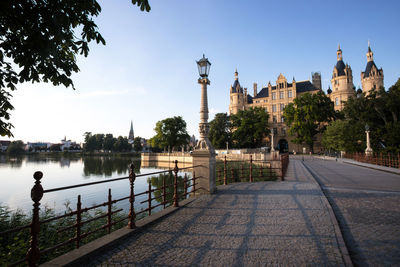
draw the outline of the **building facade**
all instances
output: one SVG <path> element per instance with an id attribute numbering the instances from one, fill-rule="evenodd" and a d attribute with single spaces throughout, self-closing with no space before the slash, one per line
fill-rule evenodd
<path id="1" fill-rule="evenodd" d="M 253 107 L 259 107 L 265 109 L 269 114 L 269 126 L 274 135 L 274 145 L 281 151 L 303 151 L 303 146 L 290 142 L 293 138 L 287 134 L 287 127 L 284 121 L 283 114 L 283 109 L 297 97 L 305 93 L 316 93 L 321 91 L 321 76 L 319 72 L 312 73 L 313 83 L 308 80 L 302 81 L 296 81 L 294 77 L 290 83 L 282 73 L 278 77 L 274 86 L 269 82 L 267 86 L 263 87 L 258 92 L 257 84 L 253 83 L 253 96 L 250 95 L 246 88 L 243 88 L 240 84 L 237 71 L 236 69 L 234 82 L 230 89 L 230 97 L 229 114 L 235 114 L 240 110 L 244 110 Z M 271 143 L 270 137 L 266 137 L 266 142 Z M 316 146 L 318 147 L 319 143 L 317 141 Z"/>

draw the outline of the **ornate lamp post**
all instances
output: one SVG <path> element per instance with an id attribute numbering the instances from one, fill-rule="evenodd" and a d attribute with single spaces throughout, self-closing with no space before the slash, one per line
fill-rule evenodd
<path id="1" fill-rule="evenodd" d="M 366 143 L 367 147 L 365 151 L 366 156 L 371 156 L 373 152 L 373 151 L 370 145 L 370 140 L 369 133 L 370 133 L 369 129 L 369 125 L 367 123 L 365 127 L 366 137 Z"/>
<path id="2" fill-rule="evenodd" d="M 198 83 L 201 84 L 201 94 L 200 115 L 200 119 L 199 128 L 200 138 L 196 146 L 196 150 L 207 150 L 214 153 L 215 151 L 208 138 L 209 127 L 208 118 L 208 106 L 207 91 L 207 87 L 210 83 L 208 76 L 211 64 L 208 60 L 203 53 L 203 58 L 200 59 L 197 63 L 200 78 L 198 79 Z"/>
<path id="3" fill-rule="evenodd" d="M 215 151 L 211 143 L 208 138 L 209 129 L 208 118 L 208 110 L 207 87 L 210 83 L 208 76 L 211 64 L 204 55 L 197 63 L 200 77 L 197 82 L 201 85 L 200 119 L 199 128 L 200 137 L 195 149 L 192 154 L 193 165 L 202 167 L 196 168 L 196 176 L 202 177 L 199 181 L 200 194 L 212 194 L 216 192 L 216 166 Z"/>

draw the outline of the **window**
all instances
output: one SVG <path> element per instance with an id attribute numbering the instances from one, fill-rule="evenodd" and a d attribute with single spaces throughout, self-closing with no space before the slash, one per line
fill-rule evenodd
<path id="1" fill-rule="evenodd" d="M 338 106 L 339 106 L 339 99 L 337 96 L 335 99 L 335 105 Z"/>
<path id="2" fill-rule="evenodd" d="M 286 128 L 282 128 L 282 135 L 286 135 Z"/>
<path id="3" fill-rule="evenodd" d="M 277 110 L 276 109 L 276 105 L 274 105 L 276 104 L 272 105 L 272 112 L 276 112 Z"/>
<path id="4" fill-rule="evenodd" d="M 284 122 L 284 118 L 285 117 L 281 116 L 281 122 Z"/>
<path id="5" fill-rule="evenodd" d="M 276 123 L 277 121 L 277 116 L 275 115 L 273 115 L 273 122 Z"/>
<path id="6" fill-rule="evenodd" d="M 265 106 L 265 111 L 268 112 L 267 106 L 266 108 Z"/>
<path id="7" fill-rule="evenodd" d="M 272 99 L 275 100 L 276 98 L 276 92 L 273 92 L 272 95 Z"/>
<path id="8" fill-rule="evenodd" d="M 280 99 L 283 99 L 284 97 L 284 92 L 282 91 L 280 91 Z"/>
<path id="9" fill-rule="evenodd" d="M 283 110 L 285 106 L 284 104 L 280 104 L 280 111 L 284 111 Z"/>
<path id="10" fill-rule="evenodd" d="M 288 97 L 291 98 L 292 96 L 292 90 L 288 90 Z"/>
<path id="11" fill-rule="evenodd" d="M 275 136 L 277 133 L 277 128 L 273 128 L 273 132 Z"/>

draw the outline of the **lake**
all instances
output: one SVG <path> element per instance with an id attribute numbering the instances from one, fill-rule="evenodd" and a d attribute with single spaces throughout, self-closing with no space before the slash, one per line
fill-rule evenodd
<path id="1" fill-rule="evenodd" d="M 35 171 L 39 171 L 43 172 L 43 177 L 41 181 L 43 188 L 47 189 L 110 179 L 128 176 L 129 168 L 130 163 L 135 163 L 135 174 L 143 174 L 156 172 L 163 169 L 155 167 L 142 167 L 139 157 L 119 156 L 85 156 L 56 154 L 51 156 L 38 154 L 33 154 L 19 157 L 8 157 L 0 154 L 0 205 L 6 206 L 11 210 L 15 210 L 19 209 L 26 213 L 30 213 L 33 203 L 30 197 L 30 191 L 34 184 L 33 175 Z M 76 208 L 77 197 L 80 193 L 82 201 L 82 207 L 87 207 L 107 201 L 108 189 L 111 188 L 113 199 L 125 197 L 129 195 L 129 179 L 124 180 L 54 192 L 45 193 L 41 201 L 41 206 L 45 205 L 53 209 L 57 212 L 62 212 L 66 210 L 66 205 L 69 205 L 72 209 Z M 162 176 L 158 175 L 137 177 L 135 183 L 135 194 L 148 190 L 148 180 L 151 179 L 153 188 L 162 186 Z M 143 195 L 136 198 L 135 205 L 136 209 L 146 208 L 148 203 L 138 204 L 148 197 Z M 116 205 L 128 212 L 129 207 L 129 201 L 125 200 Z M 167 184 L 173 181 L 172 177 L 168 177 Z M 152 205 L 159 203 L 156 199 Z M 180 180 L 184 174 L 180 173 Z M 189 178 L 191 173 L 187 173 Z"/>

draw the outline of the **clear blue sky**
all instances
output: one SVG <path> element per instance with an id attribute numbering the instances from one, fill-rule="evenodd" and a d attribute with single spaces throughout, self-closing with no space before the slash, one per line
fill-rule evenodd
<path id="1" fill-rule="evenodd" d="M 198 74 L 195 61 L 204 53 L 212 63 L 209 77 L 211 84 L 208 88 L 209 107 L 212 119 L 215 112 L 227 112 L 229 103 L 229 88 L 234 79 L 234 70 L 238 69 L 240 83 L 252 93 L 252 84 L 266 85 L 270 80 L 273 85 L 281 72 L 290 80 L 294 77 L 297 81 L 310 79 L 311 72 L 321 71 L 323 90 L 329 87 L 333 68 L 336 62 L 336 52 L 339 42 L 342 48 L 344 61 L 352 67 L 355 86 L 360 86 L 360 72 L 366 68 L 367 43 L 370 39 L 376 65 L 384 70 L 385 87 L 389 88 L 400 76 L 400 21 L 398 16 L 400 1 L 272 1 L 204 0 L 200 1 L 162 0 L 150 0 L 151 13 L 142 12 L 127 1 L 100 1 L 102 12 L 95 20 L 106 42 L 106 46 L 92 44 L 88 58 L 79 57 L 78 61 L 81 71 L 73 76 L 77 90 L 49 85 L 44 83 L 20 85 L 12 100 L 16 110 L 12 112 L 14 140 L 57 142 L 64 137 L 81 142 L 85 131 L 127 136 L 132 119 L 136 136 L 149 138 L 154 135 L 154 126 L 157 121 L 171 116 L 182 116 L 187 122 L 189 135 L 198 135 L 200 96 L 200 87 L 197 83 Z"/>

